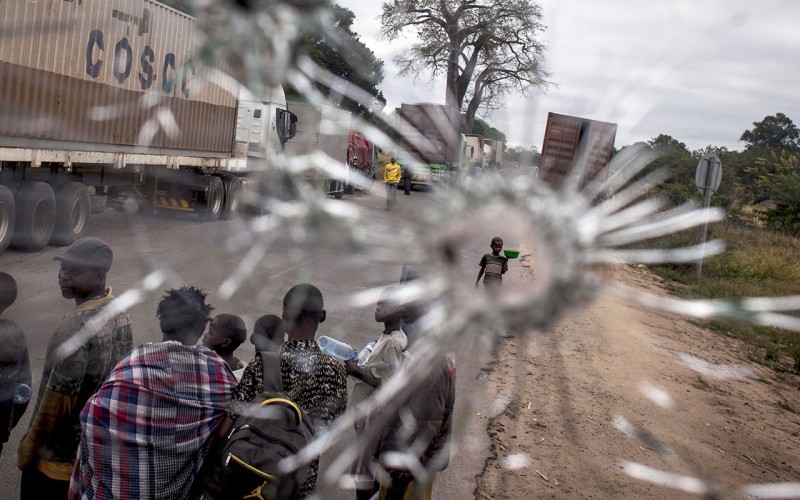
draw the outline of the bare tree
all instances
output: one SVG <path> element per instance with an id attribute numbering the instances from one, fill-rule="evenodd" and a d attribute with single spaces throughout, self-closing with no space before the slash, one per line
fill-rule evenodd
<path id="1" fill-rule="evenodd" d="M 418 74 L 427 70 L 434 76 L 444 73 L 446 78 L 446 104 L 466 112 L 464 130 L 470 132 L 477 110 L 490 111 L 502 106 L 504 97 L 514 90 L 524 95 L 534 88 L 544 88 L 549 84 L 542 60 L 545 46 L 536 38 L 543 30 L 541 7 L 530 0 L 392 0 L 384 3 L 381 17 L 383 38 L 394 41 L 407 29 L 415 29 L 418 40 L 407 55 L 398 56 L 395 60 L 400 66 L 402 75 Z"/>

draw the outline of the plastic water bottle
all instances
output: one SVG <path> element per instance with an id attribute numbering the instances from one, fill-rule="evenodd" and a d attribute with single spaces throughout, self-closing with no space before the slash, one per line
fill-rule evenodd
<path id="1" fill-rule="evenodd" d="M 358 361 L 358 366 L 363 366 L 369 359 L 377 342 L 377 339 L 366 344 L 357 357 Z"/>
<path id="2" fill-rule="evenodd" d="M 17 386 L 14 398 L 14 404 L 23 404 L 29 402 L 32 394 L 32 390 L 29 385 L 20 383 Z"/>
<path id="3" fill-rule="evenodd" d="M 353 348 L 348 344 L 327 336 L 320 336 L 317 340 L 318 345 L 322 351 L 331 356 L 343 361 L 347 361 L 355 358 L 356 354 Z"/>

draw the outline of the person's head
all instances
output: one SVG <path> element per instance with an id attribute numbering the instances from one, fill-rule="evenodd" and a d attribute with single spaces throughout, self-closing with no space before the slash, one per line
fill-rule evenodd
<path id="1" fill-rule="evenodd" d="M 213 318 L 208 327 L 207 333 L 201 338 L 204 345 L 223 355 L 232 353 L 247 339 L 247 330 L 244 320 L 238 316 L 232 314 L 222 313 Z"/>
<path id="2" fill-rule="evenodd" d="M 312 285 L 304 283 L 296 285 L 287 292 L 283 300 L 283 310 L 282 317 L 290 339 L 303 340 L 309 340 L 313 339 L 319 324 L 325 321 L 326 317 L 322 295 L 319 289 Z"/>
<path id="3" fill-rule="evenodd" d="M 281 318 L 275 315 L 269 314 L 260 317 L 256 320 L 253 333 L 251 334 L 250 341 L 255 347 L 257 351 L 268 351 L 277 352 L 282 344 L 286 330 L 283 322 Z"/>
<path id="4" fill-rule="evenodd" d="M 402 306 L 398 302 L 395 294 L 396 294 L 398 287 L 390 287 L 382 292 L 377 303 L 374 316 L 376 321 L 385 323 L 394 322 L 400 322 L 402 311 Z"/>
<path id="5" fill-rule="evenodd" d="M 494 237 L 491 241 L 490 247 L 494 255 L 499 255 L 502 250 L 503 246 L 503 242 L 502 238 L 498 237 Z"/>
<path id="6" fill-rule="evenodd" d="M 393 157 L 391 157 L 390 162 L 392 164 L 396 163 L 396 159 Z"/>
<path id="7" fill-rule="evenodd" d="M 13 277 L 4 272 L 0 272 L 0 315 L 11 305 L 16 301 L 17 295 L 17 284 Z"/>
<path id="8" fill-rule="evenodd" d="M 180 288 L 167 290 L 164 296 L 158 305 L 156 315 L 159 321 L 164 340 L 175 340 L 187 345 L 194 345 L 203 334 L 213 307 L 204 302 L 208 294 L 197 288 L 184 286 Z"/>
<path id="9" fill-rule="evenodd" d="M 100 294 L 105 290 L 107 273 L 112 264 L 113 254 L 110 247 L 101 239 L 94 237 L 85 237 L 77 240 L 63 252 L 52 259 L 60 262 L 61 267 L 58 276 L 59 285 L 63 297 L 69 299 L 75 299 L 76 303 L 80 303 L 92 297 Z"/>

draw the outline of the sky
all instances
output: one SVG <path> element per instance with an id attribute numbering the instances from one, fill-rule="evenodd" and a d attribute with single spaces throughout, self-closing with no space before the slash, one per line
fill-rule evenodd
<path id="1" fill-rule="evenodd" d="M 738 138 L 757 121 L 780 112 L 800 122 L 800 1 L 748 0 L 539 0 L 546 28 L 540 37 L 547 47 L 545 59 L 554 86 L 527 99 L 520 96 L 509 98 L 505 108 L 484 119 L 506 134 L 510 146 L 540 147 L 548 111 L 618 124 L 616 148 L 667 134 L 696 150 L 711 145 L 740 150 L 745 146 Z M 444 103 L 444 80 L 430 81 L 430 76 L 400 77 L 392 58 L 413 44 L 415 34 L 409 30 L 405 38 L 389 42 L 379 39 L 381 2 L 377 0 L 337 0 L 356 14 L 355 31 L 385 64 L 385 78 L 381 87 L 388 102 L 387 112 L 403 103 L 426 102 Z"/>

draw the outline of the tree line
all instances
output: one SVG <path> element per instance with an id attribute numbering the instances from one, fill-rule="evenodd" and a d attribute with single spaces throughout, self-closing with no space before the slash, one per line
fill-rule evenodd
<path id="1" fill-rule="evenodd" d="M 664 169 L 670 174 L 670 178 L 656 189 L 658 194 L 667 197 L 673 205 L 702 199 L 695 185 L 695 169 L 703 154 L 714 151 L 719 157 L 723 166 L 723 178 L 719 189 L 714 195 L 713 204 L 724 208 L 733 214 L 741 214 L 746 207 L 760 204 L 767 227 L 800 236 L 800 130 L 789 117 L 782 113 L 776 113 L 753 123 L 753 127 L 741 133 L 740 140 L 746 144 L 742 151 L 731 151 L 724 147 L 708 146 L 702 149 L 690 151 L 684 143 L 668 135 L 662 134 L 649 141 L 648 145 L 658 153 L 659 157 L 650 164 L 647 170 Z"/>

